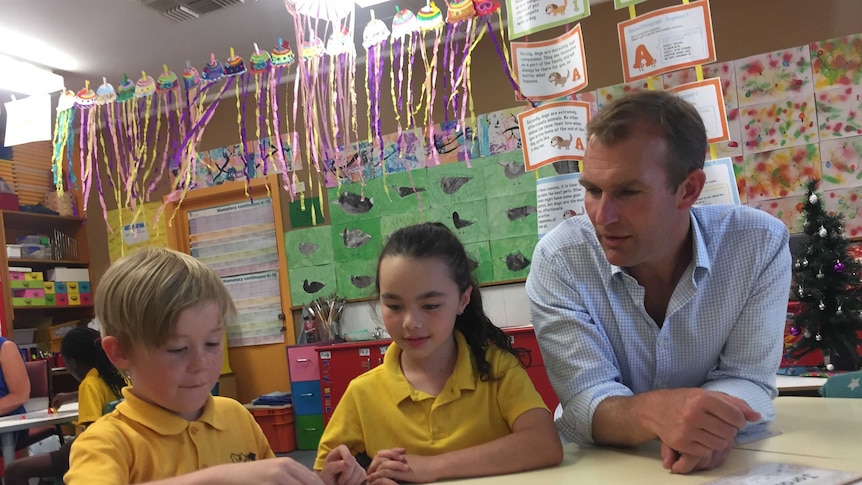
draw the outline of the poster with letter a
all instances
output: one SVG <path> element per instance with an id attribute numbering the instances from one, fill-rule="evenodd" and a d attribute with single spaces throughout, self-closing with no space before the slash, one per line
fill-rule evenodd
<path id="1" fill-rule="evenodd" d="M 573 94 L 587 86 L 587 78 L 583 39 L 580 23 L 572 29 L 557 38 L 538 42 L 511 42 L 514 71 L 520 87 L 520 93 L 516 93 L 518 100 L 523 101 L 525 97 L 535 101 L 556 99 Z"/>
<path id="2" fill-rule="evenodd" d="M 590 15 L 590 5 L 588 0 L 506 0 L 506 8 L 508 24 L 509 37 L 513 39 L 558 26 L 574 22 Z"/>
<path id="3" fill-rule="evenodd" d="M 557 161 L 583 160 L 586 142 L 586 131 L 590 116 L 590 103 L 578 101 L 562 101 L 544 104 L 536 108 L 524 112 L 518 115 L 526 169 L 530 171 Z"/>
<path id="4" fill-rule="evenodd" d="M 628 83 L 667 72 L 716 61 L 716 58 L 709 3 L 703 0 L 686 4 L 660 9 L 618 24 L 624 79 Z"/>

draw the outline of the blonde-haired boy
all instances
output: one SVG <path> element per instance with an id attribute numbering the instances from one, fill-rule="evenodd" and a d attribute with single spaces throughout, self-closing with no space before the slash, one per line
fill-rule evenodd
<path id="1" fill-rule="evenodd" d="M 250 413 L 235 400 L 211 396 L 210 392 L 218 380 L 223 361 L 222 341 L 226 327 L 237 315 L 234 303 L 219 277 L 207 266 L 188 255 L 167 249 L 148 248 L 115 262 L 106 272 L 96 292 L 96 314 L 102 325 L 102 345 L 113 364 L 130 378 L 131 386 L 123 390 L 124 400 L 115 410 L 97 421 L 74 442 L 70 458 L 70 470 L 63 478 L 67 485 L 111 485 L 151 482 L 162 484 L 320 484 L 322 479 L 330 483 L 365 473 L 346 449 L 333 452 L 321 477 L 289 458 L 276 458 L 261 430 Z"/>

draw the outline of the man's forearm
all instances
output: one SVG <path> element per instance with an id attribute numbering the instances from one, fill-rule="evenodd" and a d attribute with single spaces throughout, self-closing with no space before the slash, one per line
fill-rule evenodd
<path id="1" fill-rule="evenodd" d="M 652 402 L 654 392 L 648 392 L 633 396 L 615 396 L 604 399 L 594 413 L 592 423 L 592 440 L 597 444 L 620 446 L 635 446 L 655 439 L 658 435 L 649 428 L 649 410 L 653 406 Z"/>

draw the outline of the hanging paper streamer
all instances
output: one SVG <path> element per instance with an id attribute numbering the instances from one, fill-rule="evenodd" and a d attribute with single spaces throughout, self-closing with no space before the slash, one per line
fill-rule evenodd
<path id="1" fill-rule="evenodd" d="M 351 71 L 355 72 L 356 52 L 353 36 L 353 15 L 343 21 L 339 20 L 327 42 L 326 51 L 329 61 L 327 72 L 327 84 L 328 102 L 324 104 L 324 108 L 329 110 L 329 124 L 333 147 L 335 152 L 340 151 L 342 146 L 349 146 L 351 142 L 350 122 L 356 113 L 355 99 L 351 99 L 347 92 L 345 83 L 352 80 L 347 79 Z"/>
<path id="2" fill-rule="evenodd" d="M 69 90 L 63 90 L 58 101 L 52 145 L 52 170 L 55 189 L 59 195 L 63 194 L 65 189 L 63 175 L 65 158 L 68 157 L 68 189 L 72 188 L 76 182 L 72 168 L 72 154 L 74 141 L 73 128 L 75 109 L 75 94 Z"/>
<path id="3" fill-rule="evenodd" d="M 281 169 L 283 186 L 290 196 L 293 202 L 295 194 L 292 185 L 292 180 L 288 173 L 287 163 L 285 157 L 285 150 L 282 140 L 278 108 L 280 104 L 278 97 L 278 87 L 281 83 L 284 70 L 289 68 L 295 61 L 295 56 L 288 43 L 279 38 L 276 48 L 272 51 L 270 60 L 271 68 L 269 83 L 272 123 L 274 127 L 276 150 L 276 161 Z M 290 127 L 289 118 L 285 115 L 286 127 L 285 134 L 290 134 Z"/>
<path id="4" fill-rule="evenodd" d="M 464 136 L 464 157 L 469 167 L 470 150 L 474 129 L 468 127 L 466 123 L 468 104 L 472 110 L 472 102 L 470 70 L 471 54 L 473 49 L 483 35 L 485 30 L 484 26 L 478 30 L 478 36 L 473 24 L 476 11 L 472 0 L 459 0 L 448 2 L 448 6 L 444 54 L 444 72 L 448 72 L 448 96 L 444 99 L 445 117 L 444 125 L 448 125 L 448 114 L 450 110 L 458 121 L 455 129 L 456 135 L 459 130 Z M 472 127 L 475 118 L 471 111 L 470 122 Z M 458 42 L 459 37 L 464 39 L 463 48 Z M 444 94 L 446 84 L 444 79 Z"/>
<path id="5" fill-rule="evenodd" d="M 249 70 L 254 79 L 255 105 L 255 133 L 258 146 L 256 152 L 261 158 L 261 163 L 264 177 L 266 176 L 270 165 L 275 169 L 275 163 L 267 156 L 263 133 L 266 139 L 272 139 L 272 126 L 267 112 L 272 102 L 266 102 L 270 93 L 270 89 L 262 89 L 262 86 L 266 86 L 270 71 L 271 56 L 268 51 L 259 49 L 258 45 L 254 43 L 254 51 L 249 58 L 250 65 Z"/>
<path id="6" fill-rule="evenodd" d="M 383 145 L 380 112 L 380 89 L 384 59 L 383 54 L 387 40 L 390 36 L 390 32 L 385 23 L 375 17 L 374 11 L 372 8 L 370 21 L 363 31 L 363 44 L 366 54 L 366 92 L 368 101 L 369 127 L 369 140 L 379 153 L 381 162 L 383 155 Z"/>
<path id="7" fill-rule="evenodd" d="M 84 210 L 86 211 L 90 191 L 92 183 L 92 174 L 93 166 L 97 156 L 97 152 L 94 115 L 94 111 L 90 109 L 95 105 L 96 94 L 90 87 L 89 81 L 85 81 L 85 87 L 76 93 L 75 100 L 75 106 L 80 113 L 79 124 L 80 122 L 79 143 L 80 169 L 79 173 L 81 174 Z"/>
<path id="8" fill-rule="evenodd" d="M 160 145 L 162 149 L 162 157 L 156 166 L 153 180 L 149 181 L 144 201 L 149 201 L 151 192 L 157 188 L 165 173 L 169 171 L 168 162 L 168 156 L 175 144 L 172 138 L 174 131 L 178 132 L 181 119 L 179 108 L 178 97 L 174 95 L 180 91 L 179 80 L 175 73 L 169 70 L 167 65 L 163 65 L 163 72 L 157 80 L 156 91 L 159 95 L 157 113 L 162 112 L 167 124 L 165 143 L 156 142 L 156 150 Z M 171 105 L 176 106 L 175 111 L 171 111 Z"/>
<path id="9" fill-rule="evenodd" d="M 425 69 L 425 75 L 422 96 L 417 106 L 413 111 L 415 115 L 421 107 L 424 99 L 424 107 L 423 124 L 428 127 L 428 143 L 429 154 L 433 163 L 439 164 L 439 158 L 434 141 L 433 107 L 436 93 L 437 59 L 444 22 L 442 14 L 434 2 L 429 0 L 419 11 L 417 15 L 421 34 L 421 44 L 419 48 Z M 427 32 L 433 32 L 434 36 L 432 52 L 430 58 L 425 50 Z"/>
<path id="10" fill-rule="evenodd" d="M 114 109 L 117 97 L 114 87 L 103 77 L 102 84 L 95 90 L 96 119 L 101 121 L 102 127 L 99 131 L 99 140 L 103 162 L 103 166 L 108 175 L 110 184 L 115 201 L 119 201 L 121 196 L 119 192 L 119 177 L 115 177 L 115 168 L 118 162 L 119 156 L 118 146 L 113 128 L 115 122 Z M 107 217 L 107 212 L 101 180 L 98 161 L 94 165 L 94 173 L 101 206 L 103 210 L 103 217 Z M 114 231 L 109 226 L 109 231 Z M 108 143 L 104 142 L 107 137 Z"/>
<path id="11" fill-rule="evenodd" d="M 419 34 L 419 24 L 415 15 L 409 9 L 399 9 L 396 5 L 396 13 L 392 23 L 390 51 L 390 89 L 396 118 L 397 130 L 397 155 L 402 158 L 402 125 L 401 114 L 405 113 L 407 117 L 407 127 L 412 129 L 416 123 L 412 116 L 412 107 L 410 106 L 412 99 L 408 97 L 407 109 L 405 109 L 403 94 L 404 90 L 404 60 L 406 53 L 409 57 L 408 73 L 413 71 L 413 56 Z M 412 95 L 412 89 L 408 80 L 407 87 L 408 96 Z M 396 51 L 398 59 L 396 65 L 395 58 Z"/>

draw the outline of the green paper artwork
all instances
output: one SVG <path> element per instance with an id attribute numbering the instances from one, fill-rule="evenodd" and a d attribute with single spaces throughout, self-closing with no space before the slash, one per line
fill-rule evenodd
<path id="1" fill-rule="evenodd" d="M 420 212 L 416 211 L 390 215 L 385 215 L 380 218 L 380 231 L 383 245 L 393 232 L 401 228 L 429 221 L 431 220 L 431 212 L 427 210 Z"/>
<path id="2" fill-rule="evenodd" d="M 615 10 L 618 10 L 630 7 L 646 1 L 647 0 L 614 0 L 614 6 Z"/>
<path id="3" fill-rule="evenodd" d="M 387 175 L 384 182 L 388 188 L 388 198 L 386 192 L 379 203 L 381 214 L 398 214 L 408 212 L 417 212 L 420 207 L 420 198 L 422 210 L 429 209 L 435 205 L 434 199 L 435 191 L 429 191 L 429 184 L 428 175 L 425 169 L 409 171 Z"/>
<path id="4" fill-rule="evenodd" d="M 329 203 L 330 219 L 331 224 L 341 224 L 359 220 L 378 219 L 380 215 L 380 206 L 386 203 L 382 187 L 382 179 L 373 179 L 365 182 L 364 188 L 360 183 L 345 184 L 340 187 L 334 187 L 327 190 L 327 199 Z"/>
<path id="5" fill-rule="evenodd" d="M 465 250 L 469 258 L 470 258 L 479 265 L 472 272 L 476 280 L 480 285 L 494 281 L 494 274 L 491 256 L 490 246 L 488 241 L 483 241 L 477 243 L 465 244 Z"/>
<path id="6" fill-rule="evenodd" d="M 334 264 L 327 264 L 329 265 L 294 268 L 288 269 L 288 275 L 290 282 L 290 286 L 291 302 L 293 306 L 299 306 L 307 303 L 321 296 L 328 296 L 335 292 L 337 287 L 336 273 Z"/>
<path id="7" fill-rule="evenodd" d="M 316 226 L 318 227 L 305 228 L 288 231 L 284 233 L 287 260 L 289 268 L 294 268 L 329 264 L 334 261 L 331 231 L 330 226 Z"/>
<path id="8" fill-rule="evenodd" d="M 537 198 L 535 190 L 531 193 L 518 194 L 504 197 L 487 198 L 487 208 L 488 228 L 491 239 L 504 239 L 519 236 L 530 236 L 537 237 L 538 230 L 537 209 Z"/>
<path id="9" fill-rule="evenodd" d="M 543 166 L 538 169 L 538 178 L 544 178 L 564 174 L 579 172 L 579 162 L 573 160 L 571 161 L 562 161 Z"/>
<path id="10" fill-rule="evenodd" d="M 298 199 L 289 203 L 289 211 L 290 225 L 292 229 L 296 229 L 306 227 L 311 227 L 316 224 L 324 224 L 324 217 L 319 198 L 314 197 L 312 198 L 306 198 L 304 202 Z"/>
<path id="11" fill-rule="evenodd" d="M 470 168 L 463 162 L 456 162 L 427 168 L 430 189 L 428 190 L 434 193 L 434 197 L 444 205 L 457 203 L 479 201 L 485 199 L 486 191 L 482 171 L 475 168 Z"/>
<path id="12" fill-rule="evenodd" d="M 473 203 L 451 204 L 439 207 L 429 212 L 429 220 L 442 223 L 452 230 L 464 244 L 489 240 L 489 228 L 486 207 L 484 201 L 478 201 Z"/>
<path id="13" fill-rule="evenodd" d="M 361 260 L 338 264 L 336 268 L 336 272 L 338 291 L 338 295 L 347 299 L 366 299 L 371 297 L 375 294 L 376 288 L 375 284 L 377 260 Z"/>
<path id="14" fill-rule="evenodd" d="M 335 261 L 339 264 L 359 260 L 376 260 L 382 247 L 379 219 L 365 219 L 343 224 L 332 224 L 331 229 L 331 236 Z"/>
<path id="15" fill-rule="evenodd" d="M 506 281 L 526 278 L 529 273 L 533 252 L 538 240 L 537 235 L 532 235 L 506 239 L 490 240 L 491 257 L 493 268 L 494 281 Z"/>
<path id="16" fill-rule="evenodd" d="M 481 168 L 486 188 L 487 195 L 496 197 L 536 191 L 535 174 L 525 171 L 524 159 L 522 151 L 514 151 L 473 160 L 473 169 Z"/>

